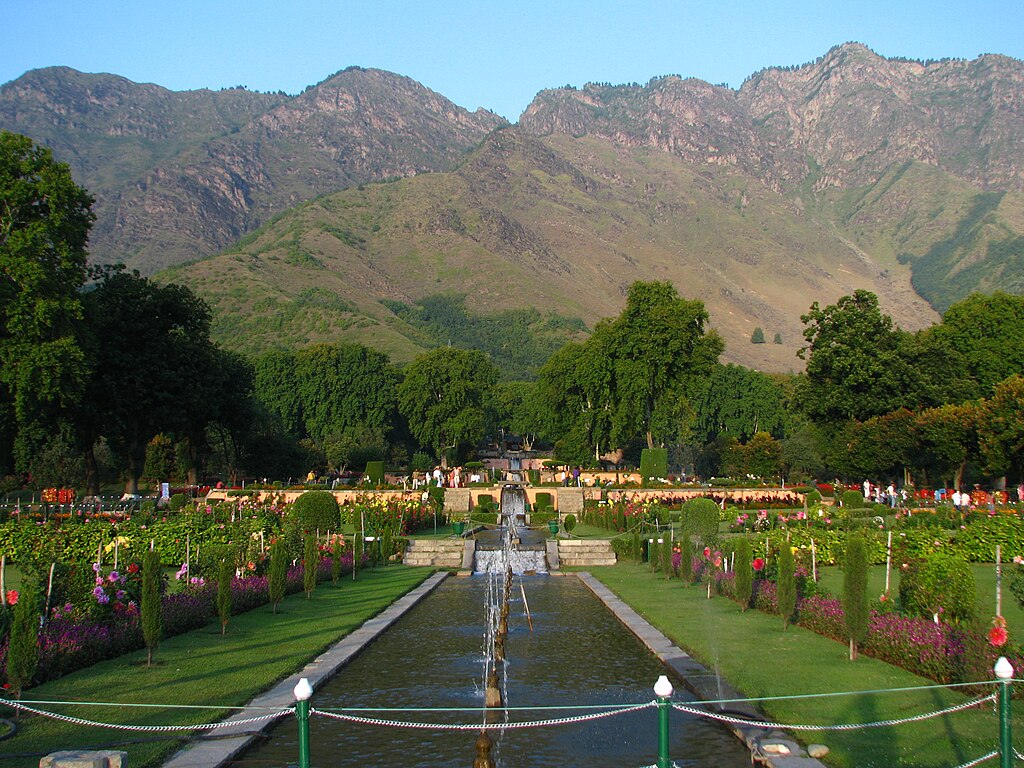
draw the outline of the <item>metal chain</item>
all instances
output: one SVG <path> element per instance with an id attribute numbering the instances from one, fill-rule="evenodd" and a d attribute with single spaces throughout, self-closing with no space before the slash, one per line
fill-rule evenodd
<path id="1" fill-rule="evenodd" d="M 294 707 L 246 719 L 222 721 L 221 722 L 190 725 L 165 725 L 149 726 L 125 724 L 106 723 L 79 718 L 46 711 L 27 706 L 11 700 L 5 700 L 4 704 L 23 711 L 78 725 L 101 727 L 130 731 L 151 732 L 162 732 L 192 730 L 210 730 L 245 725 L 270 719 L 295 712 Z"/>
<path id="2" fill-rule="evenodd" d="M 998 751 L 993 751 L 988 754 L 958 766 L 957 768 L 971 768 L 1000 755 Z"/>
<path id="3" fill-rule="evenodd" d="M 311 708 L 310 713 L 334 719 L 363 724 L 389 727 L 462 731 L 467 730 L 480 730 L 489 726 L 478 723 L 470 724 L 455 724 L 408 722 L 363 717 L 319 710 Z M 490 727 L 502 730 L 533 728 L 586 722 L 642 710 L 655 706 L 655 701 L 611 711 L 565 718 L 509 723 L 497 723 Z"/>
<path id="4" fill-rule="evenodd" d="M 888 727 L 921 721 L 968 709 L 996 699 L 996 694 L 991 694 L 986 696 L 937 711 L 900 719 L 893 719 L 860 724 L 818 725 L 808 725 L 790 724 L 749 720 L 711 712 L 682 704 L 672 704 L 674 709 L 694 715 L 729 723 L 751 726 L 757 728 L 775 728 L 787 730 L 851 731 L 866 728 Z"/>

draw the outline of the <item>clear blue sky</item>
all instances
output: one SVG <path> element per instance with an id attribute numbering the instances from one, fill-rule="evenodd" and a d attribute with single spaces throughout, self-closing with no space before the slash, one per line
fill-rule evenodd
<path id="1" fill-rule="evenodd" d="M 29 69 L 61 64 L 86 72 L 107 72 L 177 90 L 245 85 L 253 90 L 297 92 L 348 66 L 376 67 L 407 75 L 466 108 L 487 107 L 515 122 L 539 89 L 589 82 L 647 82 L 651 77 L 673 73 L 738 87 L 746 76 L 766 66 L 800 64 L 817 58 L 834 45 L 851 40 L 865 43 L 879 54 L 923 59 L 1000 53 L 1024 59 L 1024 0 L 977 0 L 970 2 L 926 0 L 716 0 L 515 0 L 503 3 L 463 0 L 401 2 L 394 0 L 79 0 L 0 0 L 0 84 L 16 78 Z"/>

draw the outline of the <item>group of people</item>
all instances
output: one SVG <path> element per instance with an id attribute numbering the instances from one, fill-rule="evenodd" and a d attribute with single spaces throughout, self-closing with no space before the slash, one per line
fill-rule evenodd
<path id="1" fill-rule="evenodd" d="M 896 508 L 903 505 L 907 499 L 907 492 L 905 488 L 897 490 L 891 481 L 884 489 L 880 483 L 874 484 L 867 479 L 864 479 L 862 488 L 865 500 L 880 504 L 886 504 L 892 508 Z"/>
<path id="2" fill-rule="evenodd" d="M 459 466 L 447 469 L 437 466 L 432 471 L 424 473 L 413 473 L 412 480 L 414 490 L 426 486 L 457 488 L 462 487 L 469 483 L 478 483 L 482 481 L 480 470 L 474 470 L 468 474 Z"/>

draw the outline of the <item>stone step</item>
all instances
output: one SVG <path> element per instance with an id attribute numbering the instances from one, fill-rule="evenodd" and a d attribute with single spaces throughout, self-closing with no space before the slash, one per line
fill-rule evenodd
<path id="1" fill-rule="evenodd" d="M 564 567 L 590 567 L 613 566 L 617 564 L 617 560 L 614 556 L 609 558 L 560 558 L 560 565 Z"/>

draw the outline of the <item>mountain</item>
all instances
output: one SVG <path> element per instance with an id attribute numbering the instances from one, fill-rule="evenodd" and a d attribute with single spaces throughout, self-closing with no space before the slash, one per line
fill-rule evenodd
<path id="1" fill-rule="evenodd" d="M 413 358 L 426 344 L 400 305 L 418 305 L 438 294 L 461 293 L 470 312 L 488 315 L 515 308 L 535 307 L 592 324 L 620 311 L 626 288 L 635 280 L 671 280 L 685 296 L 704 300 L 713 325 L 726 339 L 728 360 L 767 370 L 788 370 L 799 366 L 794 354 L 802 342 L 800 317 L 815 299 L 828 303 L 860 287 L 872 288 L 902 327 L 922 327 L 938 316 L 910 287 L 908 269 L 895 261 L 888 271 L 849 242 L 835 227 L 803 215 L 794 202 L 730 166 L 696 166 L 671 154 L 646 148 L 628 149 L 594 137 L 533 136 L 511 126 L 490 134 L 457 170 L 344 190 L 303 204 L 283 214 L 221 255 L 163 273 L 162 278 L 191 285 L 215 310 L 214 334 L 227 346 L 248 351 L 342 338 L 355 339 L 384 350 L 401 362 Z M 779 332 L 783 344 L 750 344 L 751 333 L 760 325 L 769 339 Z"/>
<path id="2" fill-rule="evenodd" d="M 249 351 L 345 338 L 375 345 L 403 362 L 432 345 L 486 338 L 509 367 L 531 366 L 542 349 L 620 311 L 625 291 L 633 280 L 670 279 L 686 297 L 702 299 L 727 343 L 725 359 L 765 370 L 798 369 L 803 315 L 814 300 L 826 304 L 861 287 L 877 292 L 885 311 L 907 330 L 928 326 L 949 305 L 976 290 L 1024 290 L 1024 63 L 1002 56 L 926 62 L 884 58 L 855 43 L 838 46 L 813 63 L 756 72 L 737 90 L 670 75 L 642 85 L 593 84 L 541 91 L 514 127 L 487 111 L 467 112 L 405 77 L 352 67 L 297 96 L 230 91 L 177 93 L 108 76 L 40 69 L 0 88 L 0 126 L 49 143 L 98 197 L 93 253 L 100 260 L 122 260 L 145 271 L 177 264 L 160 276 L 193 286 L 215 309 L 215 334 L 226 346 Z M 783 343 L 751 344 L 754 328 Z"/>
<path id="3" fill-rule="evenodd" d="M 94 261 L 121 261 L 146 273 L 217 252 L 276 213 L 312 197 L 347 186 L 451 168 L 490 131 L 506 121 L 482 109 L 472 114 L 410 79 L 380 70 L 349 68 L 296 96 L 254 93 L 244 90 L 174 92 L 110 75 L 88 75 L 66 68 L 34 70 L 0 88 L 0 128 L 25 134 L 53 148 L 57 158 L 69 163 L 77 181 L 95 194 L 97 221 L 89 244 Z"/>

